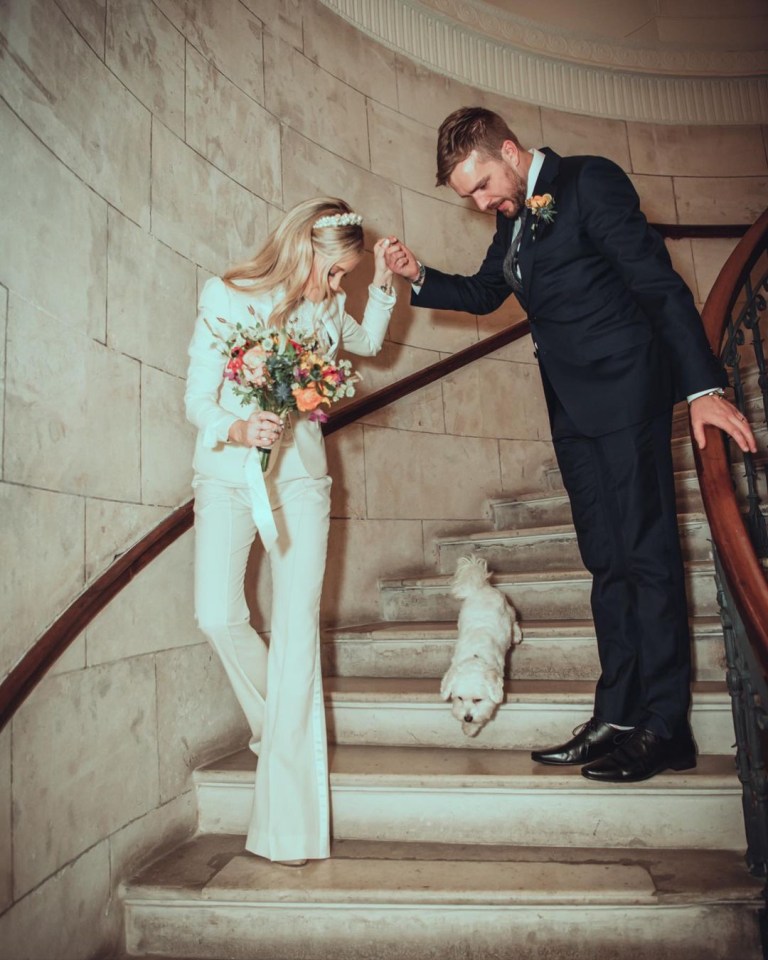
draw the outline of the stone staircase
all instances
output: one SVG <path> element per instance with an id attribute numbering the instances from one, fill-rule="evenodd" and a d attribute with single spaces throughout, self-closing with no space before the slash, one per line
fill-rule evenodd
<path id="1" fill-rule="evenodd" d="M 701 755 L 696 769 L 621 787 L 587 782 L 576 768 L 543 767 L 530 761 L 529 748 L 559 741 L 590 715 L 597 664 L 589 604 L 590 581 L 579 562 L 568 506 L 554 470 L 544 495 L 492 503 L 492 530 L 437 541 L 435 571 L 423 577 L 380 581 L 382 621 L 326 631 L 323 650 L 331 763 L 333 857 L 298 869 L 274 866 L 242 852 L 253 792 L 254 757 L 245 749 L 196 771 L 199 834 L 123 886 L 127 955 L 246 960 L 599 960 L 756 960 L 761 956 L 757 923 L 761 884 L 746 874 L 740 788 L 733 761 L 733 733 L 706 525 L 685 437 L 681 428 L 675 444 L 695 660 L 692 724 Z M 478 738 L 466 739 L 437 692 L 455 640 L 456 604 L 448 590 L 457 557 L 470 553 L 486 556 L 499 586 L 518 608 L 526 640 L 512 653 L 505 702 Z"/>

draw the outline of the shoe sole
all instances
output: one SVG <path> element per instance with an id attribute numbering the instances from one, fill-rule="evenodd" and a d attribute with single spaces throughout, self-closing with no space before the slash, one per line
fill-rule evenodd
<path id="1" fill-rule="evenodd" d="M 697 761 L 695 757 L 677 760 L 657 769 L 650 773 L 644 776 L 639 776 L 613 779 L 602 777 L 593 777 L 589 775 L 589 772 L 582 769 L 582 776 L 594 783 L 608 783 L 617 784 L 641 782 L 650 779 L 666 770 L 670 770 L 676 772 L 680 772 L 693 769 L 697 766 Z"/>

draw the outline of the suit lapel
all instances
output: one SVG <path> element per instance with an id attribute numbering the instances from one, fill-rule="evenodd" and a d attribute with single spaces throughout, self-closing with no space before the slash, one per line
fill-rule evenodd
<path id="1" fill-rule="evenodd" d="M 518 259 L 524 292 L 527 297 L 529 291 L 537 247 L 536 234 L 532 228 L 536 218 L 529 212 L 518 254 Z M 551 193 L 557 203 L 556 183 L 561 157 L 546 147 L 541 150 L 545 155 L 545 159 L 534 186 L 533 195 Z M 543 229 L 550 229 L 556 224 L 551 224 Z M 544 224 L 540 224 L 537 230 L 541 231 Z"/>

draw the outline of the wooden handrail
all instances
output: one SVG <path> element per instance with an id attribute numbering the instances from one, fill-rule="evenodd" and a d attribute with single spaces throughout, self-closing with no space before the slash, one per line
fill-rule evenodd
<path id="1" fill-rule="evenodd" d="M 693 437 L 692 442 L 703 501 L 713 539 L 735 603 L 742 619 L 755 655 L 764 673 L 768 678 L 768 584 L 744 525 L 734 489 L 724 439 L 718 430 L 708 427 L 706 448 L 700 451 Z M 702 316 L 709 343 L 716 355 L 720 355 L 728 324 L 728 317 L 749 272 L 768 242 L 768 210 L 766 210 L 739 242 L 720 273 L 705 303 Z"/>
<path id="2" fill-rule="evenodd" d="M 193 500 L 178 508 L 117 559 L 82 592 L 38 639 L 0 685 L 0 731 L 6 725 L 23 702 L 55 662 L 102 609 L 150 562 L 193 525 Z M 499 332 L 379 390 L 358 399 L 333 412 L 323 429 L 324 435 L 329 435 L 391 403 L 520 338 L 529 332 L 528 320 L 520 320 Z"/>

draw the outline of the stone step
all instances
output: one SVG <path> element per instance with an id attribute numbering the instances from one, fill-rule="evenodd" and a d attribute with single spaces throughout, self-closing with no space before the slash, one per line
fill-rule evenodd
<path id="1" fill-rule="evenodd" d="M 594 683 L 566 680 L 557 682 L 512 680 L 505 684 L 505 699 L 490 722 L 473 738 L 466 737 L 451 713 L 450 704 L 440 698 L 438 680 L 403 678 L 331 678 L 325 680 L 326 710 L 329 739 L 336 744 L 516 750 L 526 751 L 562 742 L 570 737 L 572 730 L 591 716 L 594 699 Z M 694 683 L 691 723 L 700 754 L 727 754 L 732 752 L 735 739 L 730 699 L 725 682 Z M 516 651 L 512 656 L 513 671 Z"/>
<path id="2" fill-rule="evenodd" d="M 516 608 L 524 630 L 526 620 L 585 619 L 591 616 L 590 599 L 591 577 L 582 569 L 569 571 L 526 572 L 502 573 L 494 576 L 493 584 L 507 595 Z M 450 595 L 450 577 L 446 575 L 379 580 L 382 614 L 385 620 L 428 620 L 451 619 L 458 616 L 459 602 Z M 689 607 L 692 616 L 712 616 L 718 612 L 715 586 L 712 565 L 707 563 L 690 563 L 685 566 Z"/>
<path id="3" fill-rule="evenodd" d="M 483 557 L 493 572 L 508 572 L 532 570 L 575 570 L 582 565 L 575 532 L 572 523 L 548 527 L 536 527 L 526 530 L 497 530 L 466 535 L 457 535 L 439 538 L 435 543 L 438 573 L 453 573 L 457 561 L 461 556 L 476 555 Z M 707 561 L 712 559 L 709 525 L 703 512 L 679 516 L 679 526 L 684 558 L 690 561 Z"/>
<path id="4" fill-rule="evenodd" d="M 145 957 L 274 960 L 633 960 L 760 960 L 757 914 L 760 903 L 760 882 L 748 877 L 740 855 L 727 851 L 588 848 L 580 849 L 348 841 L 335 841 L 330 860 L 312 862 L 301 868 L 284 868 L 243 852 L 244 837 L 201 835 L 161 859 L 122 888 L 128 955 Z"/>
<path id="5" fill-rule="evenodd" d="M 448 668 L 456 638 L 456 621 L 430 622 L 409 621 L 399 622 L 383 622 L 323 630 L 323 674 L 330 676 L 440 678 Z M 514 649 L 514 679 L 551 680 L 567 679 L 595 681 L 600 674 L 594 628 L 591 620 L 569 620 L 565 621 L 529 621 L 524 624 L 524 642 Z M 691 623 L 694 675 L 697 680 L 722 680 L 725 674 L 722 628 L 718 617 L 693 619 Z"/>
<path id="6" fill-rule="evenodd" d="M 523 751 L 336 745 L 330 744 L 332 831 L 334 838 L 393 841 L 520 844 L 542 846 L 626 847 L 635 846 L 742 850 L 745 845 L 740 786 L 732 756 L 701 756 L 695 770 L 661 774 L 640 784 L 600 785 L 581 777 L 579 768 L 538 765 Z M 250 818 L 256 757 L 245 749 L 195 771 L 200 831 L 207 833 L 245 833 Z"/>

